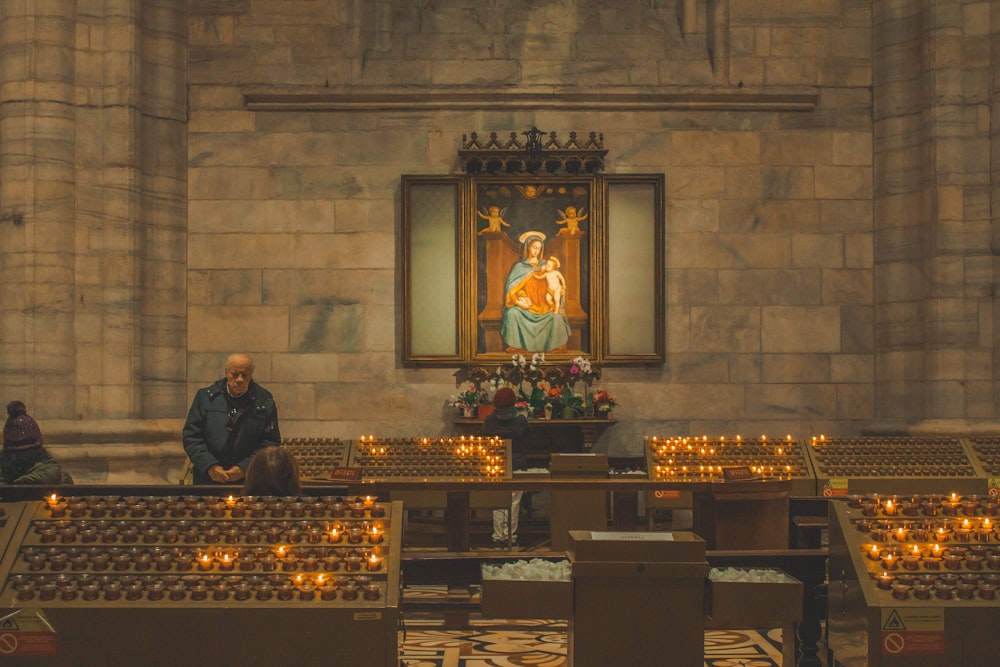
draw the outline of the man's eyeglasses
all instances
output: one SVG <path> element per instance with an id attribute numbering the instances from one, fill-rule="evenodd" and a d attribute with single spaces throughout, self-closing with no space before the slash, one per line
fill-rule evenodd
<path id="1" fill-rule="evenodd" d="M 226 424 L 226 428 L 228 432 L 231 432 L 234 428 L 237 415 L 237 409 L 233 408 L 229 412 Z"/>

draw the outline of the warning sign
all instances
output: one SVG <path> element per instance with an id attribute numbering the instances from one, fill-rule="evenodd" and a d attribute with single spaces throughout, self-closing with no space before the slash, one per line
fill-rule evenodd
<path id="1" fill-rule="evenodd" d="M 945 653 L 944 610 L 940 608 L 923 609 L 919 608 L 881 608 L 881 652 L 886 655 L 938 655 Z"/>
<path id="2" fill-rule="evenodd" d="M 883 622 L 882 630 L 907 630 L 896 609 L 892 609 L 887 620 Z"/>
<path id="3" fill-rule="evenodd" d="M 826 497 L 840 497 L 848 495 L 848 478 L 830 478 L 825 484 L 822 491 L 822 495 Z"/>
<path id="4" fill-rule="evenodd" d="M 24 656 L 43 656 L 56 655 L 57 651 L 56 633 L 40 610 L 17 610 L 0 618 L 0 658 L 11 655 Z"/>
<path id="5" fill-rule="evenodd" d="M 1000 495 L 1000 479 L 992 477 L 988 479 L 988 491 L 989 495 L 994 496 Z"/>

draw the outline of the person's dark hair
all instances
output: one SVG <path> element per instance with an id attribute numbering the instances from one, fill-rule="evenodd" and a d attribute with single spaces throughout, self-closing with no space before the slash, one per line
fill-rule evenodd
<path id="1" fill-rule="evenodd" d="M 299 468 L 293 455 L 285 448 L 278 446 L 269 446 L 257 451 L 253 457 L 248 467 L 242 491 L 243 495 L 278 496 L 291 496 L 301 494 L 301 488 Z"/>

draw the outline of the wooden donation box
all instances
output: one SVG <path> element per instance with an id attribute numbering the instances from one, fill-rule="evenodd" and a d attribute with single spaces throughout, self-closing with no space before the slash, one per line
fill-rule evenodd
<path id="1" fill-rule="evenodd" d="M 559 551 L 567 549 L 569 542 L 568 533 L 572 530 L 603 530 L 607 529 L 608 507 L 607 491 L 599 489 L 592 490 L 552 491 L 551 503 L 550 531 L 552 549 Z M 550 464 L 550 474 L 552 479 L 606 479 L 608 475 L 608 464 L 607 455 L 602 453 L 552 453 Z"/>
<path id="2" fill-rule="evenodd" d="M 788 545 L 789 490 L 791 482 L 787 480 L 765 479 L 767 480 L 725 482 L 712 485 L 712 511 L 714 527 L 711 544 L 713 549 L 786 549 Z"/>
<path id="3" fill-rule="evenodd" d="M 632 667 L 704 667 L 704 593 L 708 567 L 703 539 L 690 532 L 617 532 L 571 531 L 568 553 L 573 585 L 573 614 L 568 627 L 568 654 L 570 667 L 606 667 L 610 665 L 628 665 Z"/>

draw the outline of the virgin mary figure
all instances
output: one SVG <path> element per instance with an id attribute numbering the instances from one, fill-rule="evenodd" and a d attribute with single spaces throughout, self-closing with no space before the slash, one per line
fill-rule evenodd
<path id="1" fill-rule="evenodd" d="M 522 247 L 521 259 L 512 266 L 505 281 L 504 304 L 500 333 L 508 351 L 549 352 L 566 348 L 570 335 L 570 324 L 564 313 L 560 311 L 559 304 L 546 299 L 547 283 L 545 273 L 544 244 L 546 234 L 536 231 L 527 231 L 519 237 Z"/>

